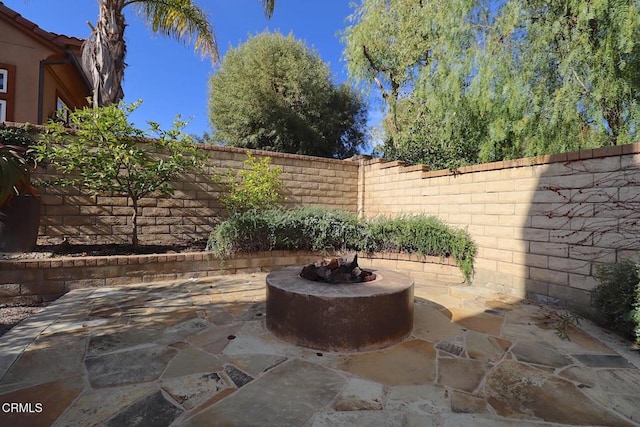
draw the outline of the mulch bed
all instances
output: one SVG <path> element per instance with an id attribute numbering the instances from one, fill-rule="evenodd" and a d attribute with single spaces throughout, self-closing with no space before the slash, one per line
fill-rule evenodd
<path id="1" fill-rule="evenodd" d="M 3 335 L 20 322 L 28 317 L 41 311 L 48 304 L 44 303 L 31 305 L 12 306 L 0 305 L 0 337 Z"/>
<path id="2" fill-rule="evenodd" d="M 187 244 L 161 245 L 139 245 L 136 247 L 130 244 L 71 244 L 65 243 L 54 245 L 39 245 L 33 252 L 16 254 L 0 254 L 0 260 L 5 259 L 15 260 L 66 257 L 106 256 L 123 255 L 161 254 L 189 252 L 200 252 L 205 250 L 206 246 L 206 241 L 200 241 Z"/>

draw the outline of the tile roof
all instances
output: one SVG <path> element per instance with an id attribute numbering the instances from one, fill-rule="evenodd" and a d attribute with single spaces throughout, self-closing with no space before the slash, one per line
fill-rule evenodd
<path id="1" fill-rule="evenodd" d="M 79 52 L 84 41 L 83 39 L 78 38 L 46 31 L 44 30 L 34 23 L 25 18 L 18 13 L 3 4 L 3 2 L 0 2 L 0 19 L 4 18 L 9 21 L 13 21 L 14 25 L 28 32 L 32 33 L 41 39 L 54 45 L 62 49 L 70 48 Z"/>

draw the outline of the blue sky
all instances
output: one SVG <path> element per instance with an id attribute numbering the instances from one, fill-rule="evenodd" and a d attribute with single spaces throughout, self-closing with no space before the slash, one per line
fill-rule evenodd
<path id="1" fill-rule="evenodd" d="M 216 70 L 209 59 L 202 59 L 194 53 L 193 47 L 180 44 L 176 40 L 153 34 L 131 7 L 126 14 L 128 26 L 125 33 L 127 51 L 124 87 L 126 103 L 141 99 L 143 103 L 132 117 L 138 127 L 146 129 L 146 120 L 158 121 L 164 129 L 168 129 L 178 113 L 191 122 L 185 131 L 198 135 L 210 130 L 207 115 L 208 77 Z M 343 47 L 339 32 L 347 27 L 346 19 L 352 11 L 349 0 L 326 0 L 322 2 L 298 0 L 277 0 L 274 16 L 269 21 L 264 16 L 261 2 L 257 0 L 196 0 L 197 4 L 207 12 L 214 27 L 221 56 L 232 46 L 238 46 L 250 36 L 266 30 L 277 30 L 285 34 L 292 33 L 318 52 L 324 61 L 330 64 L 336 83 L 347 81 L 346 64 L 341 60 Z M 87 22 L 95 23 L 98 12 L 98 0 L 3 0 L 5 5 L 13 9 L 45 30 L 86 39 L 90 32 Z M 381 114 L 378 107 L 371 106 L 370 111 L 370 122 L 379 121 Z"/>

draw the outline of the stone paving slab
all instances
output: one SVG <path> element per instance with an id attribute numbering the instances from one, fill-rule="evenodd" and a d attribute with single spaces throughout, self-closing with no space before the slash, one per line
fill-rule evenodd
<path id="1" fill-rule="evenodd" d="M 565 426 L 569 425 L 640 426 L 640 358 L 637 351 L 621 348 L 618 341 L 598 333 L 598 329 L 587 322 L 584 329 L 572 325 L 564 331 L 569 339 L 560 339 L 549 308 L 458 285 L 416 283 L 414 333 L 404 341 L 387 349 L 358 353 L 334 353 L 296 347 L 276 339 L 265 327 L 265 273 L 256 273 L 202 279 L 72 291 L 6 334 L 0 343 L 0 403 L 22 403 L 21 411 L 0 412 L 0 426 L 138 426 L 373 426 Z"/>
<path id="2" fill-rule="evenodd" d="M 41 384 L 20 389 L 0 396 L 1 403 L 20 403 L 27 404 L 29 413 L 7 413 L 3 410 L 0 416 L 0 425 L 13 426 L 51 425 L 67 408 L 83 390 L 83 382 L 80 376 L 59 379 L 54 381 Z M 39 409 L 37 405 L 41 405 Z"/>
<path id="3" fill-rule="evenodd" d="M 364 410 L 356 412 L 331 412 L 319 413 L 315 415 L 310 425 L 312 427 L 341 427 L 345 426 L 364 427 L 378 426 L 382 425 L 388 427 L 405 427 L 407 424 L 405 416 L 402 412 L 395 411 L 379 410 L 374 411 L 370 410 Z M 430 425 L 421 421 L 420 426 L 426 427 Z"/>
<path id="4" fill-rule="evenodd" d="M 139 400 L 111 418 L 104 424 L 108 427 L 116 427 L 129 426 L 133 427 L 144 426 L 153 426 L 162 427 L 171 425 L 176 418 L 182 414 L 183 410 L 177 406 L 168 401 L 161 392 L 157 392 Z"/>
<path id="5" fill-rule="evenodd" d="M 383 402 L 385 394 L 385 389 L 383 385 L 370 381 L 357 378 L 353 378 L 347 384 L 338 397 L 334 405 L 335 411 L 350 411 L 379 410 L 383 410 Z"/>
<path id="6" fill-rule="evenodd" d="M 485 389 L 488 403 L 495 409 L 497 414 L 507 417 L 526 415 L 532 418 L 561 423 L 570 423 L 580 425 L 605 425 L 624 426 L 632 424 L 607 409 L 594 404 L 578 387 L 568 381 L 559 378 L 547 371 L 514 361 L 505 361 L 499 365 L 487 376 Z"/>
<path id="7" fill-rule="evenodd" d="M 61 334 L 50 336 L 42 335 L 28 346 L 26 348 L 2 379 L 0 386 L 16 388 L 45 383 L 59 379 L 78 375 L 82 372 L 84 356 L 83 351 L 86 345 L 86 337 L 72 334 Z"/>
<path id="8" fill-rule="evenodd" d="M 390 388 L 385 408 L 391 410 L 427 415 L 432 415 L 449 412 L 448 391 L 444 386 L 431 384 L 423 385 L 408 385 L 398 386 Z"/>
<path id="9" fill-rule="evenodd" d="M 70 405 L 63 414 L 52 424 L 56 427 L 84 427 L 98 424 L 112 417 L 146 396 L 152 395 L 160 390 L 158 385 L 154 383 L 146 383 L 119 387 L 112 387 L 104 389 L 91 390 L 87 390 Z"/>
<path id="10" fill-rule="evenodd" d="M 268 372 L 261 378 L 239 390 L 234 394 L 185 421 L 184 426 L 229 425 L 248 426 L 252 425 L 261 426 L 303 425 L 318 411 L 329 405 L 346 383 L 346 379 L 341 375 L 322 366 L 299 360 L 292 360 L 281 365 Z"/>
<path id="11" fill-rule="evenodd" d="M 45 309 L 26 319 L 18 325 L 2 336 L 0 343 L 0 378 L 3 378 L 9 369 L 29 344 L 31 344 L 42 332 L 48 328 L 62 315 L 66 313 L 73 308 L 82 306 L 83 301 L 93 293 L 94 289 L 79 289 L 75 291 L 67 294 L 55 301 L 49 304 Z"/>
<path id="12" fill-rule="evenodd" d="M 374 352 L 347 355 L 342 357 L 336 368 L 354 375 L 391 386 L 396 385 L 411 385 L 426 384 L 434 381 L 436 370 L 436 351 L 432 343 L 421 340 L 410 340 L 387 349 Z"/>
<path id="13" fill-rule="evenodd" d="M 148 346 L 139 346 L 123 351 L 87 358 L 85 362 L 89 383 L 94 388 L 111 387 L 121 385 L 150 382 L 158 379 L 168 364 L 178 352 L 177 350 L 152 344 Z"/>

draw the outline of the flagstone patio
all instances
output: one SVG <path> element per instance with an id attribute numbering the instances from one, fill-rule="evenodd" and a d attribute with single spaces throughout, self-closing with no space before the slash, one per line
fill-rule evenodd
<path id="1" fill-rule="evenodd" d="M 0 425 L 23 426 L 314 426 L 477 426 L 640 425 L 640 356 L 622 342 L 585 322 L 586 331 L 570 325 L 565 331 L 569 339 L 560 339 L 553 311 L 544 307 L 462 286 L 416 282 L 414 331 L 408 339 L 387 349 L 360 353 L 328 353 L 294 346 L 276 339 L 265 328 L 265 273 L 119 287 L 76 289 L 0 337 L 0 403 L 23 403 L 20 413 L 7 411 L 11 406 L 2 405 Z"/>

